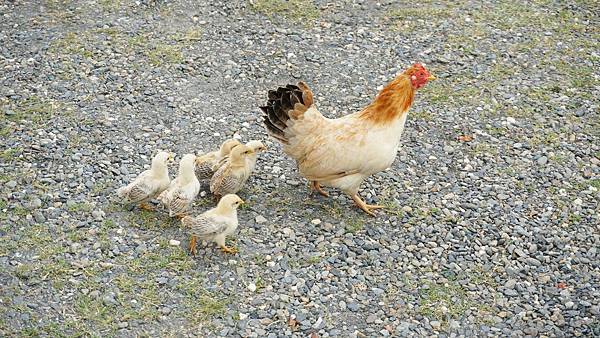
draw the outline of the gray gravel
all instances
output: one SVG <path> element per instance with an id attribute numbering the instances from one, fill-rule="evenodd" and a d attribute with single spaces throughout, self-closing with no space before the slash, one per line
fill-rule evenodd
<path id="1" fill-rule="evenodd" d="M 46 0 L 0 2 L 0 119 L 1 123 L 0 174 L 0 336 L 58 336 L 78 334 L 106 336 L 171 335 L 219 337 L 539 336 L 564 337 L 600 335 L 599 197 L 600 159 L 598 8 L 592 3 L 437 2 L 436 6 L 390 1 L 295 1 L 272 8 L 273 1 L 97 1 Z M 331 199 L 311 195 L 294 165 L 264 133 L 258 108 L 269 89 L 301 79 L 310 84 L 321 112 L 335 117 L 363 108 L 385 83 L 414 61 L 423 62 L 440 79 L 419 91 L 393 168 L 369 178 L 360 192 L 369 203 L 384 203 L 388 209 L 371 219 L 356 209 L 347 197 L 333 190 Z M 214 149 L 224 138 L 262 139 L 270 149 L 258 159 L 257 171 L 240 195 L 249 203 L 240 213 L 240 230 L 232 243 L 241 253 L 228 257 L 212 246 L 200 246 L 197 258 L 187 255 L 187 235 L 163 211 L 147 212 L 123 207 L 114 200 L 114 190 L 147 167 L 157 148 L 182 153 Z M 203 193 L 193 209 L 199 213 L 213 205 L 211 197 Z"/>

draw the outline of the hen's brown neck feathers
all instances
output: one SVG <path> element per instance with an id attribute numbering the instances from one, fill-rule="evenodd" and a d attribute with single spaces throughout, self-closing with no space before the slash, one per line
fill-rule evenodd
<path id="1" fill-rule="evenodd" d="M 411 83 L 409 78 L 406 74 L 402 74 L 385 86 L 372 103 L 359 113 L 360 118 L 371 121 L 376 124 L 383 124 L 392 122 L 408 111 L 413 102 L 415 91 Z"/>

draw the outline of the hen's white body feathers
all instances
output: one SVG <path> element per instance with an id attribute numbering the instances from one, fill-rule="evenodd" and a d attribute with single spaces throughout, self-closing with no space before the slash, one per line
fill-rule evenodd
<path id="1" fill-rule="evenodd" d="M 357 193 L 360 185 L 366 177 L 386 169 L 394 162 L 402 133 L 406 122 L 407 113 L 388 125 L 371 125 L 357 118 L 358 113 L 344 116 L 337 119 L 327 119 L 313 106 L 304 113 L 304 117 L 301 121 L 288 120 L 289 135 L 298 135 L 289 139 L 289 144 L 283 146 L 284 151 L 293 158 L 297 159 L 301 174 L 309 180 L 319 181 L 322 185 L 338 188 L 348 193 L 353 194 Z"/>

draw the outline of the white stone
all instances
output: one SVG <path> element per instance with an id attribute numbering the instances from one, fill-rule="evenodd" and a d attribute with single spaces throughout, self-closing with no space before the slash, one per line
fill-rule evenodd
<path id="1" fill-rule="evenodd" d="M 256 284 L 252 283 L 250 283 L 247 287 L 251 292 L 255 292 L 257 289 L 257 288 Z"/>

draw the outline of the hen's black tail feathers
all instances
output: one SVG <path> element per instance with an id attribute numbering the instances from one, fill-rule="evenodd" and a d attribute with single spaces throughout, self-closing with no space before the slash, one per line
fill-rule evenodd
<path id="1" fill-rule="evenodd" d="M 287 121 L 291 118 L 295 119 L 309 107 L 312 105 L 312 94 L 307 85 L 301 82 L 296 85 L 289 84 L 285 87 L 279 87 L 276 91 L 271 89 L 268 93 L 268 101 L 266 105 L 260 108 L 263 112 L 264 123 L 268 131 L 268 134 L 286 145 L 289 141 L 284 133 L 287 127 Z"/>

